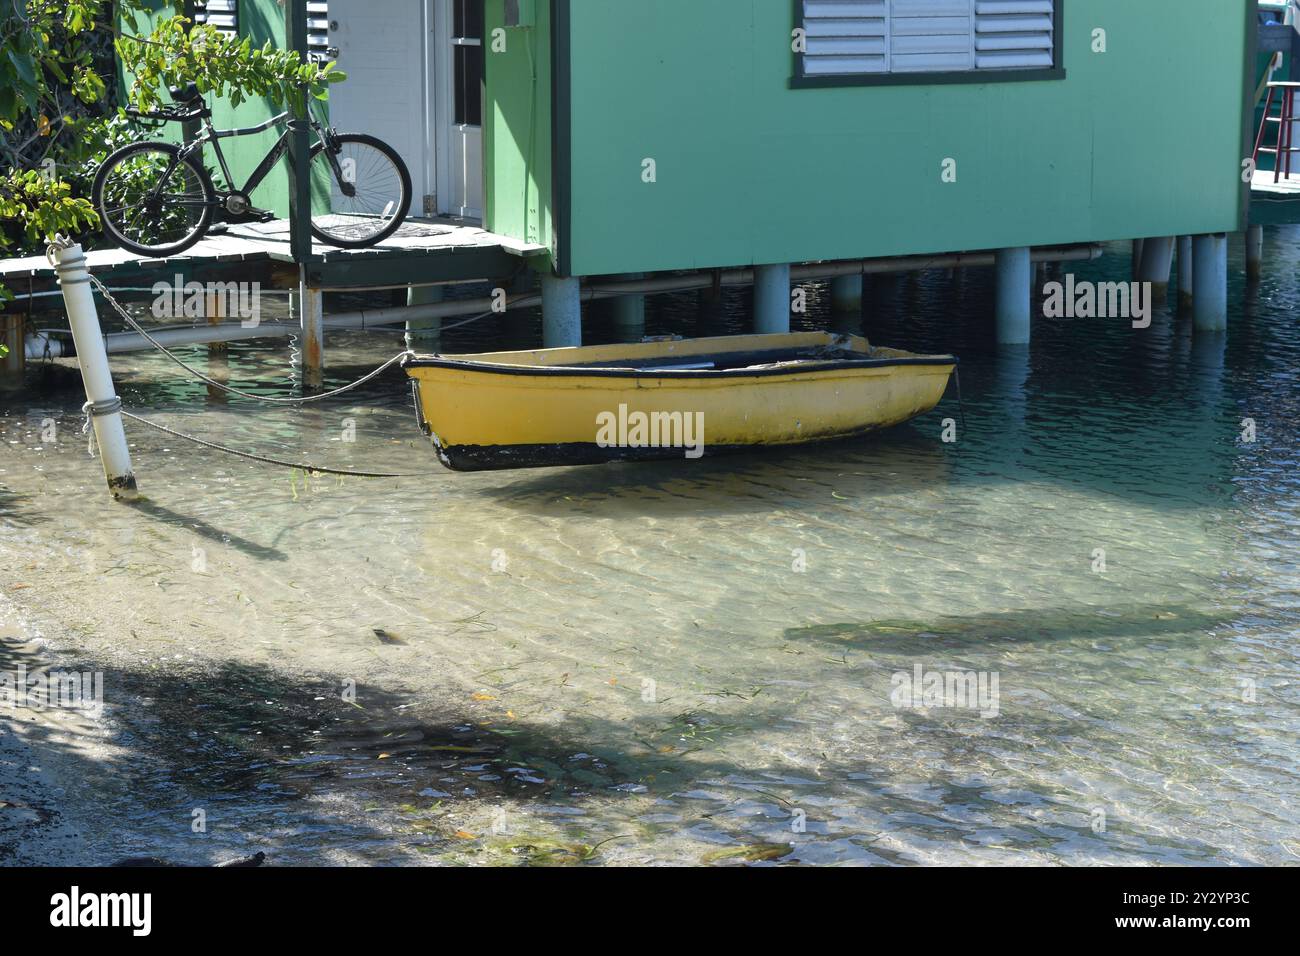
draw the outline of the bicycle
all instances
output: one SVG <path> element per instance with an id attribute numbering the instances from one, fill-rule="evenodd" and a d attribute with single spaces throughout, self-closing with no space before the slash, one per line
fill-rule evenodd
<path id="1" fill-rule="evenodd" d="M 217 217 L 228 223 L 265 222 L 274 219 L 274 214 L 253 206 L 250 196 L 287 150 L 295 125 L 287 110 L 256 126 L 218 131 L 202 95 L 192 83 L 169 90 L 176 107 L 149 111 L 126 109 L 127 114 L 147 121 L 202 122 L 202 131 L 189 143 L 145 142 L 129 144 L 111 154 L 97 172 L 92 187 L 92 203 L 103 224 L 105 235 L 117 245 L 139 255 L 160 257 L 179 254 L 203 239 Z M 343 248 L 363 248 L 382 241 L 398 229 L 409 211 L 412 190 L 409 172 L 399 154 L 380 139 L 364 134 L 341 134 L 323 122 L 309 109 L 307 123 L 316 137 L 309 154 L 311 189 L 311 233 L 321 242 Z M 232 187 L 235 181 L 219 145 L 222 138 L 255 134 L 283 124 L 286 128 L 240 189 Z M 218 191 L 201 161 L 202 151 L 211 142 L 227 188 Z"/>

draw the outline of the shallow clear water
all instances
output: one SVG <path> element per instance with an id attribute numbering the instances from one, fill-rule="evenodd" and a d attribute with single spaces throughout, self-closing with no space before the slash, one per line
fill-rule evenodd
<path id="1" fill-rule="evenodd" d="M 416 428 L 407 385 L 397 373 L 324 407 L 280 411 L 214 395 L 153 354 L 112 359 L 126 407 L 170 426 L 250 450 L 344 468 L 430 472 L 426 478 L 387 482 L 314 478 L 221 457 L 138 426 L 128 427 L 145 504 L 113 504 L 80 435 L 78 380 L 51 371 L 38 392 L 0 398 L 0 581 L 57 647 L 105 669 L 111 755 L 83 761 L 85 785 L 107 812 L 89 840 L 105 860 L 139 853 L 197 862 L 263 849 L 277 862 L 402 862 L 1295 863 L 1300 857 L 1297 633 L 1300 629 L 1300 442 L 1300 233 L 1270 231 L 1265 281 L 1248 289 L 1234 248 L 1229 336 L 1192 336 L 1189 320 L 1160 313 L 1145 332 L 1116 320 L 1037 321 L 1029 351 L 992 347 L 990 277 L 980 271 L 879 283 L 869 296 L 866 332 L 878 344 L 961 355 L 964 411 L 953 392 L 933 414 L 869 440 L 742 457 L 478 475 L 444 473 Z M 900 707 L 898 689 L 917 670 L 998 680 L 984 706 Z M 236 344 L 210 367 L 236 384 L 278 391 L 292 384 L 287 345 Z M 694 296 L 653 299 L 650 334 L 740 331 L 748 306 L 737 293 L 717 316 L 701 315 Z M 399 336 L 332 336 L 330 380 L 344 383 L 396 352 Z M 449 333 L 447 352 L 531 343 L 537 318 Z M 1073 270 L 1079 278 L 1128 279 L 1123 246 Z M 820 286 L 804 325 L 856 331 L 856 322 L 831 318 Z M 607 317 L 588 318 L 592 341 L 612 338 Z M 963 420 L 955 443 L 940 440 L 944 418 Z M 190 833 L 194 807 L 208 810 L 208 833 Z M 59 437 L 42 441 L 42 420 L 53 418 Z M 1245 418 L 1255 420 L 1257 441 L 1241 441 Z"/>

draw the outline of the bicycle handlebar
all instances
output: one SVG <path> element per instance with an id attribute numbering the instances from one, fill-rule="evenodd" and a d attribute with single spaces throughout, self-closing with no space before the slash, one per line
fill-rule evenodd
<path id="1" fill-rule="evenodd" d="M 183 122 L 201 118 L 208 113 L 206 107 L 189 110 L 177 109 L 161 109 L 149 111 L 144 111 L 131 107 L 126 107 L 124 111 L 126 115 L 144 120 L 171 121 Z"/>

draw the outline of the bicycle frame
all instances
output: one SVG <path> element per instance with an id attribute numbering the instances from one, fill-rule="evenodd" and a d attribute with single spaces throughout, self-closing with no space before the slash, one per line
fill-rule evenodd
<path id="1" fill-rule="evenodd" d="M 297 129 L 287 110 L 259 124 L 249 127 L 226 130 L 217 130 L 207 116 L 203 117 L 203 131 L 191 142 L 183 146 L 177 158 L 177 163 L 194 153 L 201 153 L 204 146 L 211 144 L 216 155 L 228 189 L 248 196 L 257 188 L 288 149 L 290 137 Z M 220 146 L 220 139 L 256 134 L 282 124 L 286 127 L 241 188 L 235 189 L 234 179 Z M 309 117 L 305 122 L 318 137 L 313 146 L 330 140 L 332 130 L 314 116 L 309 108 Z M 347 187 L 342 172 L 333 150 L 327 150 L 326 154 L 337 182 L 346 193 Z M 166 182 L 173 170 L 169 169 L 164 175 L 162 183 Z M 223 200 L 219 197 L 215 204 L 220 206 Z"/>

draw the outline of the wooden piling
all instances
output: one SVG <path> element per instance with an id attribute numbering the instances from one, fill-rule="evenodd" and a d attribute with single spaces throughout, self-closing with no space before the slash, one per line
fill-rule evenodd
<path id="1" fill-rule="evenodd" d="M 1261 278 L 1262 272 L 1264 233 L 1262 226 L 1255 225 L 1249 227 L 1245 235 L 1247 275 L 1249 281 L 1256 282 Z"/>
<path id="2" fill-rule="evenodd" d="M 302 333 L 299 356 L 303 388 L 309 390 L 319 389 L 323 386 L 324 338 L 323 315 L 323 293 L 318 289 L 301 282 L 294 298 Z"/>
<path id="3" fill-rule="evenodd" d="M 8 313 L 0 312 L 0 344 L 8 348 L 8 353 L 0 357 L 0 390 L 12 390 L 22 387 L 25 369 L 26 348 L 25 341 L 26 315 L 19 313 Z"/>

